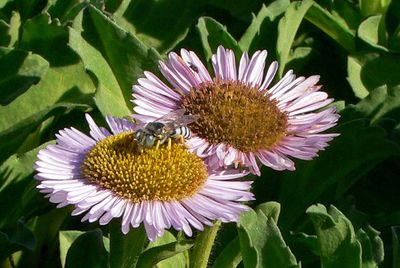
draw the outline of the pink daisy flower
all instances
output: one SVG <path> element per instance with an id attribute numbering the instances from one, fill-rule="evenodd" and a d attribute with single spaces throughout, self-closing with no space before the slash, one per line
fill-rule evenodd
<path id="1" fill-rule="evenodd" d="M 278 69 L 278 64 L 274 61 L 266 68 L 267 51 L 258 51 L 250 58 L 246 52 L 242 54 L 238 68 L 233 51 L 220 46 L 212 58 L 214 76 L 209 72 L 194 52 L 182 49 L 180 55 L 173 52 L 168 54 L 168 59 L 160 62 L 160 70 L 169 84 L 164 83 L 152 73 L 146 72 L 133 88 L 135 118 L 145 122 L 153 121 L 176 109 L 186 109 L 188 114 L 196 114 L 200 119 L 189 125 L 194 135 L 187 143 L 190 149 L 205 160 L 209 165 L 225 167 L 233 165 L 247 167 L 252 173 L 260 175 L 260 165 L 262 164 L 277 170 L 295 170 L 295 164 L 290 158 L 309 160 L 318 155 L 318 151 L 323 150 L 337 134 L 327 134 L 322 132 L 336 125 L 339 116 L 334 107 L 324 108 L 333 101 L 325 92 L 320 91 L 321 86 L 317 85 L 320 76 L 296 77 L 290 69 L 282 79 L 273 85 L 271 84 Z"/>
<path id="2" fill-rule="evenodd" d="M 244 176 L 246 172 L 235 170 L 212 170 L 205 165 L 201 158 L 187 150 L 184 145 L 174 143 L 169 147 L 163 143 L 158 149 L 149 148 L 139 152 L 134 136 L 137 126 L 128 120 L 109 117 L 105 118 L 112 132 L 96 125 L 92 118 L 87 115 L 90 131 L 89 136 L 72 127 L 60 131 L 55 144 L 40 151 L 35 166 L 37 173 L 35 177 L 39 182 L 37 188 L 49 198 L 50 202 L 58 204 L 57 207 L 74 206 L 73 215 L 85 214 L 81 221 L 97 222 L 101 225 L 108 224 L 113 218 L 122 217 L 121 231 L 125 234 L 132 228 L 136 228 L 143 223 L 149 239 L 153 241 L 157 236 L 162 236 L 165 229 L 173 228 L 177 230 L 183 230 L 188 236 L 192 236 L 192 227 L 202 231 L 204 225 L 212 225 L 213 219 L 225 222 L 237 221 L 241 212 L 245 211 L 249 208 L 240 202 L 253 200 L 253 195 L 250 191 L 251 181 L 236 180 Z"/>

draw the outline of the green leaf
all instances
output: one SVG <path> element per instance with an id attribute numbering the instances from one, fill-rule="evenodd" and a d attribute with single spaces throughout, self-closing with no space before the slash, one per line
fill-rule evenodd
<path id="1" fill-rule="evenodd" d="M 76 16 L 76 9 L 80 10 L 80 9 L 89 4 L 86 2 L 82 3 L 81 1 L 77 0 L 65 0 L 63 1 L 55 1 L 51 3 L 51 2 L 48 4 L 47 11 L 51 16 L 53 18 L 57 18 L 63 23 L 64 23 L 69 19 L 71 19 L 75 16 L 71 16 L 74 12 Z"/>
<path id="2" fill-rule="evenodd" d="M 22 155 L 13 155 L 0 165 L 0 176 L 1 180 L 0 187 L 0 209 L 2 217 L 0 217 L 0 228 L 10 227 L 14 225 L 21 216 L 27 217 L 38 209 L 40 208 L 41 201 L 44 201 L 43 197 L 39 193 L 36 188 L 37 182 L 31 177 L 34 171 L 33 167 L 36 160 L 38 151 L 48 145 L 48 143 L 37 148 Z M 18 195 L 18 199 L 14 197 Z"/>
<path id="3" fill-rule="evenodd" d="M 227 48 L 232 49 L 237 57 L 241 55 L 242 51 L 239 45 L 235 39 L 229 34 L 225 26 L 224 26 L 212 18 L 208 17 L 201 17 L 198 22 L 196 26 L 200 36 L 201 41 L 207 61 L 211 59 L 212 54 L 216 52 L 217 48 L 221 45 Z"/>
<path id="4" fill-rule="evenodd" d="M 372 123 L 377 123 L 380 119 L 385 118 L 392 118 L 399 121 L 400 115 L 399 109 L 400 107 L 400 86 L 396 87 L 389 88 L 386 86 L 382 86 L 372 91 L 367 97 L 362 100 L 356 105 L 349 105 L 346 110 L 344 116 L 352 118 L 359 117 L 366 117 L 371 118 Z"/>
<path id="5" fill-rule="evenodd" d="M 0 135 L 1 139 L 5 138 L 10 142 L 1 144 L 0 149 L 0 159 L 4 159 L 13 153 L 27 136 L 31 132 L 45 119 L 57 113 L 61 114 L 75 108 L 88 109 L 88 105 L 92 104 L 92 98 L 95 88 L 90 77 L 86 72 L 82 64 L 77 56 L 66 44 L 68 37 L 67 31 L 61 27 L 49 22 L 47 14 L 43 14 L 25 23 L 22 38 L 23 41 L 21 45 L 27 50 L 31 50 L 40 55 L 50 62 L 50 67 L 38 84 L 32 86 L 24 93 L 7 106 L 0 106 Z"/>
<path id="6" fill-rule="evenodd" d="M 35 246 L 35 238 L 31 230 L 25 226 L 22 221 L 18 221 L 16 225 L 11 228 L 0 230 L 0 261 L 15 252 L 22 250 L 33 250 Z"/>
<path id="7" fill-rule="evenodd" d="M 262 7 L 258 13 L 253 19 L 250 25 L 245 32 L 238 43 L 243 51 L 248 51 L 251 49 L 262 47 L 268 49 L 272 54 L 274 50 L 275 52 L 276 40 L 273 38 L 278 34 L 275 34 L 279 17 L 283 14 L 291 2 L 288 0 L 280 0 L 272 2 L 267 8 L 263 3 Z"/>
<path id="8" fill-rule="evenodd" d="M 378 267 L 378 264 L 382 263 L 384 259 L 384 247 L 382 239 L 379 237 L 380 233 L 376 230 L 370 226 L 357 230 L 356 236 L 357 240 L 361 243 L 362 249 L 362 268 L 371 268 Z"/>
<path id="9" fill-rule="evenodd" d="M 103 115 L 104 116 L 110 115 L 119 116 L 126 116 L 132 113 L 125 101 L 124 96 L 113 72 L 106 60 L 101 54 L 100 52 L 86 42 L 78 32 L 71 28 L 70 29 L 70 37 L 69 44 L 80 56 L 86 68 L 95 74 L 98 84 L 94 99 L 97 106 Z"/>
<path id="10" fill-rule="evenodd" d="M 260 267 L 266 268 L 271 267 L 297 267 L 297 262 L 295 257 L 285 243 L 279 229 L 276 224 L 273 215 L 276 215 L 277 203 L 270 204 L 266 203 L 269 205 L 265 205 L 257 211 L 251 210 L 242 214 L 238 223 L 238 229 L 241 251 L 244 267 L 249 267 L 253 268 Z M 266 211 L 270 218 L 265 213 Z"/>
<path id="11" fill-rule="evenodd" d="M 145 70 L 152 71 L 156 69 L 157 63 L 160 58 L 159 54 L 154 49 L 146 47 L 141 41 L 131 34 L 123 30 L 114 22 L 95 7 L 90 5 L 81 15 L 77 17 L 74 23 L 74 30 L 79 32 L 81 37 L 74 31 L 70 30 L 71 39 L 69 45 L 81 56 L 86 68 L 93 72 L 99 82 L 101 90 L 96 93 L 96 104 L 100 105 L 108 100 L 108 96 L 111 94 L 116 96 L 114 101 L 116 105 L 121 105 L 121 93 L 124 98 L 125 106 L 131 108 L 132 90 L 132 85 L 136 84 L 137 79 L 142 76 Z M 115 107 L 115 113 L 118 115 L 126 115 L 128 109 Z M 103 112 L 109 112 L 109 107 L 98 107 Z M 86 42 L 82 42 L 83 37 Z"/>
<path id="12" fill-rule="evenodd" d="M 337 42 L 345 49 L 350 52 L 354 51 L 355 47 L 355 35 L 341 19 L 336 18 L 326 10 L 316 3 L 314 2 L 306 14 L 305 18 L 328 35 Z"/>
<path id="13" fill-rule="evenodd" d="M 373 47 L 387 52 L 389 51 L 384 45 L 380 38 L 382 35 L 380 32 L 382 27 L 381 23 L 382 23 L 383 16 L 381 15 L 375 15 L 377 16 L 372 16 L 363 21 L 360 25 L 358 29 L 358 36 L 364 41 Z"/>
<path id="14" fill-rule="evenodd" d="M 11 17 L 9 23 L 4 22 L 6 21 L 0 20 L 0 46 L 9 47 L 13 47 L 18 40 L 19 34 L 19 29 L 21 25 L 21 19 L 19 13 L 15 11 L 12 11 Z"/>
<path id="15" fill-rule="evenodd" d="M 331 205 L 328 211 L 323 205 L 320 204 L 314 205 L 308 208 L 306 212 L 310 217 L 317 235 L 321 261 L 321 265 L 323 268 L 338 267 L 361 268 L 361 244 L 357 241 L 352 224 L 341 212 Z"/>
<path id="16" fill-rule="evenodd" d="M 362 18 L 358 8 L 350 2 L 348 1 L 334 0 L 332 4 L 332 15 L 339 19 L 339 18 L 343 20 L 351 30 L 357 30 Z"/>
<path id="17" fill-rule="evenodd" d="M 4 129 L 0 130 L 0 139 L 9 141 L 6 143 L 0 143 L 0 161 L 5 159 L 16 151 L 22 145 L 24 141 L 29 135 L 29 134 L 37 129 L 43 121 L 52 116 L 66 114 L 76 109 L 84 111 L 90 111 L 90 106 L 82 104 L 63 103 L 59 103 L 52 105 L 49 107 L 43 107 L 43 110 L 35 111 L 35 110 L 41 106 L 45 106 L 46 102 L 40 102 L 37 96 L 33 96 L 32 103 L 25 101 L 25 105 L 29 107 L 30 103 L 35 113 L 31 115 L 27 110 L 26 112 L 28 117 L 23 118 L 24 114 L 23 113 L 27 107 L 18 107 L 15 103 L 19 103 L 21 98 L 5 107 L 0 107 L 0 114 L 1 116 L 5 115 L 0 122 L 0 127 L 6 128 Z M 14 118 L 15 122 L 16 123 L 12 124 L 12 119 Z M 38 105 L 34 108 L 35 102 Z M 9 111 L 13 111 L 15 113 L 9 113 Z M 3 127 L 10 125 L 8 128 Z M 41 85 L 40 82 L 37 86 Z"/>
<path id="18" fill-rule="evenodd" d="M 239 238 L 237 237 L 227 244 L 227 245 L 218 256 L 214 262 L 212 266 L 212 268 L 236 268 L 242 260 L 242 256 L 240 250 L 240 245 Z"/>
<path id="19" fill-rule="evenodd" d="M 369 94 L 367 93 L 386 84 L 389 87 L 395 87 L 400 85 L 400 76 L 396 75 L 400 72 L 400 64 L 398 64 L 400 60 L 400 56 L 393 54 L 381 54 L 375 53 L 361 54 L 359 53 L 348 57 L 348 79 L 357 97 L 363 98 Z"/>
<path id="20" fill-rule="evenodd" d="M 361 78 L 361 72 L 363 65 L 363 63 L 358 60 L 354 57 L 349 56 L 347 62 L 347 69 L 348 75 L 347 79 L 351 86 L 356 97 L 361 98 L 361 99 L 369 95 L 369 90 L 365 87 Z"/>
<path id="21" fill-rule="evenodd" d="M 167 1 L 145 0 L 137 0 L 125 6 L 123 12 L 119 11 L 112 17 L 123 27 L 129 24 L 126 30 L 130 30 L 132 34 L 134 34 L 148 46 L 153 47 L 161 53 L 167 52 L 173 48 L 186 37 L 190 27 L 195 21 L 202 11 L 203 2 L 194 0 L 173 0 Z M 177 7 L 179 7 L 179 15 L 177 15 Z"/>
<path id="22" fill-rule="evenodd" d="M 332 202 L 336 200 L 346 192 L 349 188 L 378 164 L 386 159 L 399 153 L 399 149 L 396 144 L 388 140 L 387 135 L 383 128 L 376 126 L 370 126 L 367 120 L 353 120 L 339 125 L 333 132 L 340 133 L 340 136 L 335 138 L 327 149 L 319 153 L 319 156 L 311 161 L 296 161 L 296 172 L 287 172 L 278 177 L 281 183 L 276 198 L 285 209 L 281 211 L 280 221 L 283 226 L 292 227 L 302 216 L 304 210 L 313 203 L 318 202 Z M 340 168 L 338 168 L 338 160 L 340 164 Z M 337 159 L 337 161 L 332 161 L 332 159 Z"/>
<path id="23" fill-rule="evenodd" d="M 0 48 L 0 105 L 7 105 L 34 84 L 37 84 L 41 78 L 47 71 L 49 67 L 49 63 L 44 59 L 38 55 L 33 54 L 22 50 L 4 48 Z"/>
<path id="24" fill-rule="evenodd" d="M 363 17 L 368 17 L 372 15 L 382 14 L 385 10 L 391 1 L 392 0 L 372 0 L 374 1 L 368 0 L 359 0 L 360 10 L 361 8 L 361 13 Z"/>
<path id="25" fill-rule="evenodd" d="M 145 268 L 149 268 L 153 267 L 162 261 L 177 255 L 189 249 L 193 246 L 193 242 L 186 240 L 182 240 L 180 241 L 173 242 L 149 248 L 140 255 L 139 260 L 136 267 Z M 175 267 L 180 267 L 178 266 L 172 266 Z"/>
<path id="26" fill-rule="evenodd" d="M 257 206 L 256 209 L 257 212 L 260 211 L 268 218 L 272 218 L 275 222 L 276 223 L 278 223 L 279 216 L 281 208 L 280 204 L 277 202 L 271 201 L 269 202 L 263 203 Z"/>
<path id="27" fill-rule="evenodd" d="M 138 261 L 139 256 L 143 249 L 144 243 L 148 240 L 143 226 L 130 230 L 128 234 L 124 235 L 121 230 L 121 220 L 115 220 L 110 223 L 110 268 L 126 268 L 141 267 L 136 265 Z"/>
<path id="28" fill-rule="evenodd" d="M 307 11 L 311 6 L 313 2 L 312 0 L 301 1 L 291 3 L 287 9 L 283 18 L 280 20 L 278 28 L 277 50 L 277 54 L 279 63 L 279 75 L 281 78 L 288 60 L 290 50 L 295 37 L 299 27 Z"/>
<path id="29" fill-rule="evenodd" d="M 65 264 L 68 251 L 72 244 L 79 236 L 83 234 L 83 232 L 81 231 L 60 231 L 59 234 L 59 240 L 60 254 L 60 258 L 62 267 L 65 267 Z"/>
<path id="30" fill-rule="evenodd" d="M 98 229 L 94 229 L 96 230 L 89 231 L 77 237 L 70 247 L 67 253 L 65 264 L 65 268 L 86 267 L 108 267 L 108 253 L 104 247 L 102 230 Z"/>
<path id="31" fill-rule="evenodd" d="M 186 258 L 184 254 L 185 253 L 179 253 L 171 257 L 161 261 L 157 263 L 156 267 L 159 268 L 185 268 L 186 266 Z M 166 230 L 164 234 L 162 237 L 158 237 L 155 242 L 150 242 L 148 247 L 147 250 L 151 248 L 155 248 L 164 245 L 176 242 L 177 240 L 174 236 L 174 235 L 167 231 Z"/>

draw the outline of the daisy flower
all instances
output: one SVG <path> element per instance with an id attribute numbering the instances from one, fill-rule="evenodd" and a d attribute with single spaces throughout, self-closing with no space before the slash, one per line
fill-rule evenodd
<path id="1" fill-rule="evenodd" d="M 85 134 L 74 128 L 69 128 L 59 131 L 55 145 L 50 145 L 39 152 L 35 167 L 37 173 L 34 177 L 41 183 L 36 187 L 49 198 L 50 202 L 58 204 L 57 207 L 62 207 L 72 204 L 75 208 L 71 215 L 85 214 L 81 221 L 98 222 L 102 225 L 108 224 L 114 218 L 123 216 L 121 230 L 124 234 L 143 223 L 148 237 L 152 241 L 158 236 L 162 236 L 165 229 L 172 228 L 184 231 L 188 236 L 192 236 L 192 227 L 202 231 L 204 225 L 212 225 L 213 219 L 225 222 L 237 221 L 240 214 L 248 208 L 240 202 L 253 200 L 253 195 L 249 190 L 252 182 L 235 179 L 245 176 L 246 172 L 234 170 L 210 170 L 202 160 L 183 145 L 174 143 L 170 147 L 164 144 L 157 148 L 148 148 L 139 151 L 134 136 L 138 126 L 128 120 L 109 117 L 105 118 L 111 131 L 97 125 L 88 114 L 86 118 L 90 128 L 90 135 Z"/>
<path id="2" fill-rule="evenodd" d="M 199 120 L 189 125 L 194 135 L 187 143 L 190 149 L 205 160 L 208 164 L 224 167 L 232 165 L 246 167 L 253 173 L 259 175 L 261 163 L 276 170 L 294 170 L 295 166 L 290 157 L 306 160 L 314 158 L 337 134 L 324 134 L 320 133 L 336 125 L 339 116 L 334 107 L 324 108 L 333 101 L 325 92 L 320 91 L 321 86 L 317 85 L 320 76 L 296 77 L 290 69 L 277 84 L 271 84 L 278 69 L 278 62 L 273 62 L 266 68 L 267 51 L 258 51 L 250 58 L 246 52 L 241 57 L 238 68 L 233 51 L 220 46 L 212 58 L 214 76 L 209 72 L 194 52 L 182 49 L 180 55 L 172 52 L 165 61 L 160 61 L 159 69 L 169 84 L 167 84 L 150 72 L 144 72 L 144 78 L 138 79 L 138 84 L 133 86 L 133 90 L 135 118 L 145 122 L 153 121 L 175 109 L 186 109 L 187 113 L 199 115 Z"/>

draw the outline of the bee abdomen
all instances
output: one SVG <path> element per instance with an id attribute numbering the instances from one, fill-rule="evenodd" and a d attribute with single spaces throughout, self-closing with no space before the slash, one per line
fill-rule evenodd
<path id="1" fill-rule="evenodd" d="M 180 135 L 184 137 L 184 139 L 188 139 L 191 138 L 191 132 L 189 128 L 185 126 L 181 126 L 181 127 L 176 128 L 173 135 L 175 137 L 180 136 Z"/>

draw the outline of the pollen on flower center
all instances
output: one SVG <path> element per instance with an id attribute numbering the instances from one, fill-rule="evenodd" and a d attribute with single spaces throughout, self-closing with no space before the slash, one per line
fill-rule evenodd
<path id="1" fill-rule="evenodd" d="M 215 80 L 215 81 L 202 84 L 199 88 L 193 89 L 182 99 L 182 106 L 191 114 L 196 114 L 200 116 L 199 120 L 189 126 L 200 137 L 205 139 L 214 144 L 223 143 L 228 144 L 244 152 L 254 152 L 260 149 L 268 149 L 284 136 L 287 128 L 287 115 L 278 108 L 276 101 L 270 99 L 268 94 L 264 91 L 260 91 L 257 87 L 252 87 L 239 81 L 225 81 Z"/>
<path id="2" fill-rule="evenodd" d="M 150 200 L 168 201 L 173 200 L 180 200 L 193 195 L 203 186 L 208 176 L 207 170 L 201 159 L 187 150 L 183 145 L 173 143 L 170 149 L 165 145 L 161 145 L 159 149 L 153 148 L 149 148 L 140 153 L 138 152 L 136 143 L 133 132 L 125 132 L 114 136 L 111 136 L 99 142 L 88 152 L 86 157 L 82 166 L 82 173 L 89 181 L 113 192 L 117 195 L 135 202 Z"/>

